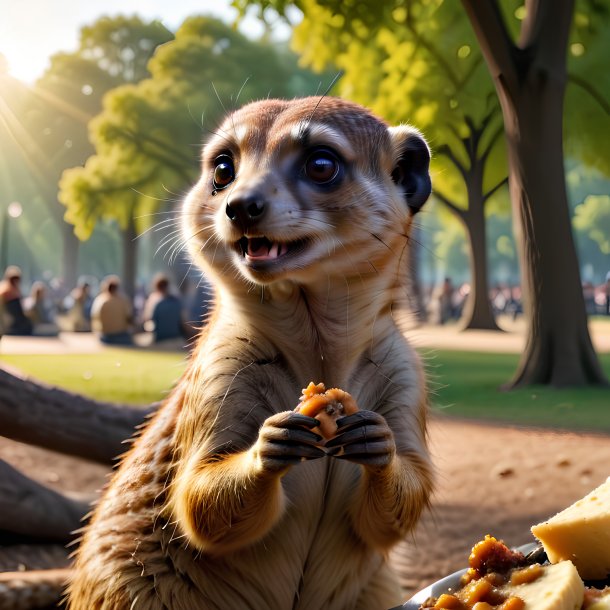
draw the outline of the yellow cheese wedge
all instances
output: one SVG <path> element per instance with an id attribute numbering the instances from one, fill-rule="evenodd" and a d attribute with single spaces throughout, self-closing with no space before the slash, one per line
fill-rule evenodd
<path id="1" fill-rule="evenodd" d="M 588 610 L 610 610 L 610 594 L 604 596 L 597 600 L 586 609 Z"/>
<path id="2" fill-rule="evenodd" d="M 582 579 L 604 579 L 610 572 L 610 478 L 608 480 L 583 498 L 546 521 L 532 527 L 531 531 L 541 542 L 551 563 L 569 559 L 575 564 Z"/>
<path id="3" fill-rule="evenodd" d="M 584 596 L 584 585 L 574 565 L 569 561 L 564 561 L 559 563 L 545 566 L 542 575 L 532 582 L 518 585 L 506 585 L 501 589 L 503 593 L 521 598 L 525 603 L 525 610 L 580 610 Z"/>

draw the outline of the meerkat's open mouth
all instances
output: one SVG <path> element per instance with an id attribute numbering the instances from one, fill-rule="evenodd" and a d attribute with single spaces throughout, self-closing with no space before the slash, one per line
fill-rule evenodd
<path id="1" fill-rule="evenodd" d="M 248 237 L 244 236 L 237 242 L 237 246 L 242 255 L 247 261 L 258 262 L 274 261 L 291 254 L 295 254 L 302 251 L 306 245 L 306 240 L 303 239 L 290 242 L 280 242 L 272 241 L 265 237 Z"/>

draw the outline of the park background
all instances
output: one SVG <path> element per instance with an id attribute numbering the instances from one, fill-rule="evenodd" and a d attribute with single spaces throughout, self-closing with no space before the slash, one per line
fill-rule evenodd
<path id="1" fill-rule="evenodd" d="M 160 270 L 171 274 L 176 288 L 197 286 L 202 280 L 183 258 L 174 213 L 196 176 L 200 144 L 227 109 L 267 96 L 340 94 L 372 108 L 391 123 L 410 122 L 423 130 L 433 148 L 433 195 L 417 219 L 412 279 L 414 310 L 413 343 L 421 350 L 430 375 L 433 405 L 432 442 L 442 475 L 434 515 L 401 555 L 407 592 L 464 562 L 465 551 L 484 532 L 511 536 L 510 543 L 527 542 L 527 525 L 577 498 L 608 475 L 600 466 L 609 443 L 610 318 L 606 315 L 607 273 L 610 272 L 610 136 L 609 10 L 601 2 L 497 2 L 499 16 L 525 64 L 544 43 L 526 29 L 537 9 L 555 26 L 569 20 L 559 80 L 564 82 L 562 171 L 548 170 L 554 183 L 566 184 L 565 202 L 551 194 L 546 214 L 549 235 L 521 238 L 523 213 L 507 185 L 514 167 L 508 153 L 506 108 L 500 103 L 469 2 L 333 2 L 172 3 L 171 13 L 151 3 L 102 4 L 94 14 L 85 2 L 65 2 L 62 10 L 40 2 L 12 3 L 0 26 L 0 265 L 19 264 L 23 272 L 24 292 L 37 279 L 60 298 L 84 276 L 94 284 L 109 273 L 119 273 L 131 298 L 146 290 L 153 275 Z M 25 341 L 11 336 L 0 340 L 0 362 L 6 372 L 21 380 L 24 373 L 100 400 L 146 405 L 163 397 L 184 367 L 186 350 L 101 349 L 93 336 L 62 336 Z M 50 487 L 68 493 L 95 493 L 106 468 L 80 462 L 81 479 L 66 459 L 8 441 L 3 445 L 2 458 Z M 521 371 L 538 334 L 568 341 L 561 350 L 572 354 L 556 373 L 523 378 Z M 546 248 L 538 257 L 542 276 L 557 278 L 550 295 L 537 294 L 526 246 Z M 569 218 L 571 234 L 553 234 L 555 216 Z M 442 313 L 446 277 L 454 284 L 449 310 Z M 50 30 L 62 35 L 52 48 L 42 46 Z M 537 333 L 558 309 L 565 311 L 544 333 Z M 572 247 L 576 261 L 576 276 L 563 257 Z M 586 331 L 561 322 L 566 319 L 585 320 Z M 536 116 L 553 115 L 549 97 Z M 25 60 L 44 54 L 44 62 L 29 66 Z M 429 559 L 424 570 L 413 547 Z M 586 345 L 576 351 L 564 348 L 572 342 Z"/>

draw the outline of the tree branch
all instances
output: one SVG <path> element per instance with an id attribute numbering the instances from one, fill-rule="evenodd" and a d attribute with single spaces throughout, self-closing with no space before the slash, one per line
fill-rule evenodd
<path id="1" fill-rule="evenodd" d="M 500 124 L 496 129 L 492 135 L 480 158 L 483 163 L 485 163 L 499 137 L 504 133 L 504 125 Z"/>
<path id="2" fill-rule="evenodd" d="M 539 5 L 536 9 L 536 13 L 539 23 L 535 25 L 532 34 L 536 36 L 529 41 L 530 46 L 534 45 L 536 49 L 536 56 L 537 62 L 549 70 L 551 74 L 555 74 L 561 70 L 561 76 L 565 78 L 566 52 L 574 11 L 574 0 L 529 0 L 529 4 Z"/>
<path id="3" fill-rule="evenodd" d="M 433 190 L 433 195 L 440 201 L 449 208 L 449 210 L 455 214 L 463 222 L 465 222 L 466 216 L 466 212 L 452 201 L 437 190 Z"/>
<path id="4" fill-rule="evenodd" d="M 0 530 L 41 541 L 69 542 L 74 536 L 74 532 L 82 526 L 82 519 L 90 511 L 89 504 L 71 499 L 27 477 L 7 463 L 0 459 Z"/>
<path id="5" fill-rule="evenodd" d="M 483 194 L 483 203 L 484 203 L 498 190 L 503 186 L 508 183 L 508 176 L 506 176 L 487 192 L 488 193 Z"/>
<path id="6" fill-rule="evenodd" d="M 462 4 L 468 16 L 493 79 L 503 81 L 508 92 L 516 91 L 518 84 L 518 76 L 514 59 L 514 45 L 507 31 L 497 0 L 462 0 Z"/>
<path id="7" fill-rule="evenodd" d="M 157 407 L 140 408 L 101 402 L 13 375 L 0 369 L 0 431 L 4 437 L 106 464 L 112 463 L 118 455 L 125 451 L 124 441 L 132 437 L 137 426 L 143 422 L 147 414 Z"/>
<path id="8" fill-rule="evenodd" d="M 610 115 L 610 104 L 602 94 L 590 83 L 584 79 L 573 73 L 568 73 L 568 81 L 580 87 L 592 97 L 600 106 L 607 115 Z"/>
<path id="9" fill-rule="evenodd" d="M 437 149 L 437 153 L 446 156 L 456 167 L 461 174 L 466 181 L 467 175 L 467 171 L 463 164 L 459 160 L 452 151 L 448 145 L 442 145 Z"/>

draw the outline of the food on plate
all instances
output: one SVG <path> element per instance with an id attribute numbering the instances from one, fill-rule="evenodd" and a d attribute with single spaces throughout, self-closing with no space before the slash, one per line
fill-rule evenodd
<path id="1" fill-rule="evenodd" d="M 602 579 L 610 574 L 610 478 L 584 497 L 546 521 L 531 528 L 533 534 L 540 540 L 551 563 L 556 563 L 562 560 L 569 559 L 574 563 L 583 579 Z"/>
<path id="2" fill-rule="evenodd" d="M 610 578 L 610 478 L 584 497 L 545 522 L 532 527 L 532 531 L 543 545 L 527 556 L 508 548 L 503 542 L 488 535 L 473 547 L 469 560 L 469 567 L 462 575 L 457 589 L 429 599 L 422 604 L 419 609 L 455 610 L 610 610 Z"/>
<path id="3" fill-rule="evenodd" d="M 510 550 L 503 542 L 487 535 L 485 539 L 474 545 L 469 560 L 469 568 L 462 577 L 460 589 L 428 600 L 419 608 L 423 609 L 450 610 L 577 610 L 582 607 L 584 595 L 584 585 L 571 561 L 563 561 L 554 565 L 528 564 L 528 558 L 519 552 Z"/>
<path id="4" fill-rule="evenodd" d="M 359 409 L 350 394 L 338 388 L 326 389 L 323 383 L 310 382 L 302 392 L 301 401 L 294 411 L 318 419 L 321 424 L 313 430 L 320 433 L 327 440 L 335 436 L 337 432 L 336 420 L 340 417 L 354 413 Z"/>
<path id="5" fill-rule="evenodd" d="M 598 590 L 590 588 L 587 588 L 585 592 L 585 600 L 582 607 L 587 610 L 610 610 L 610 589 Z"/>

